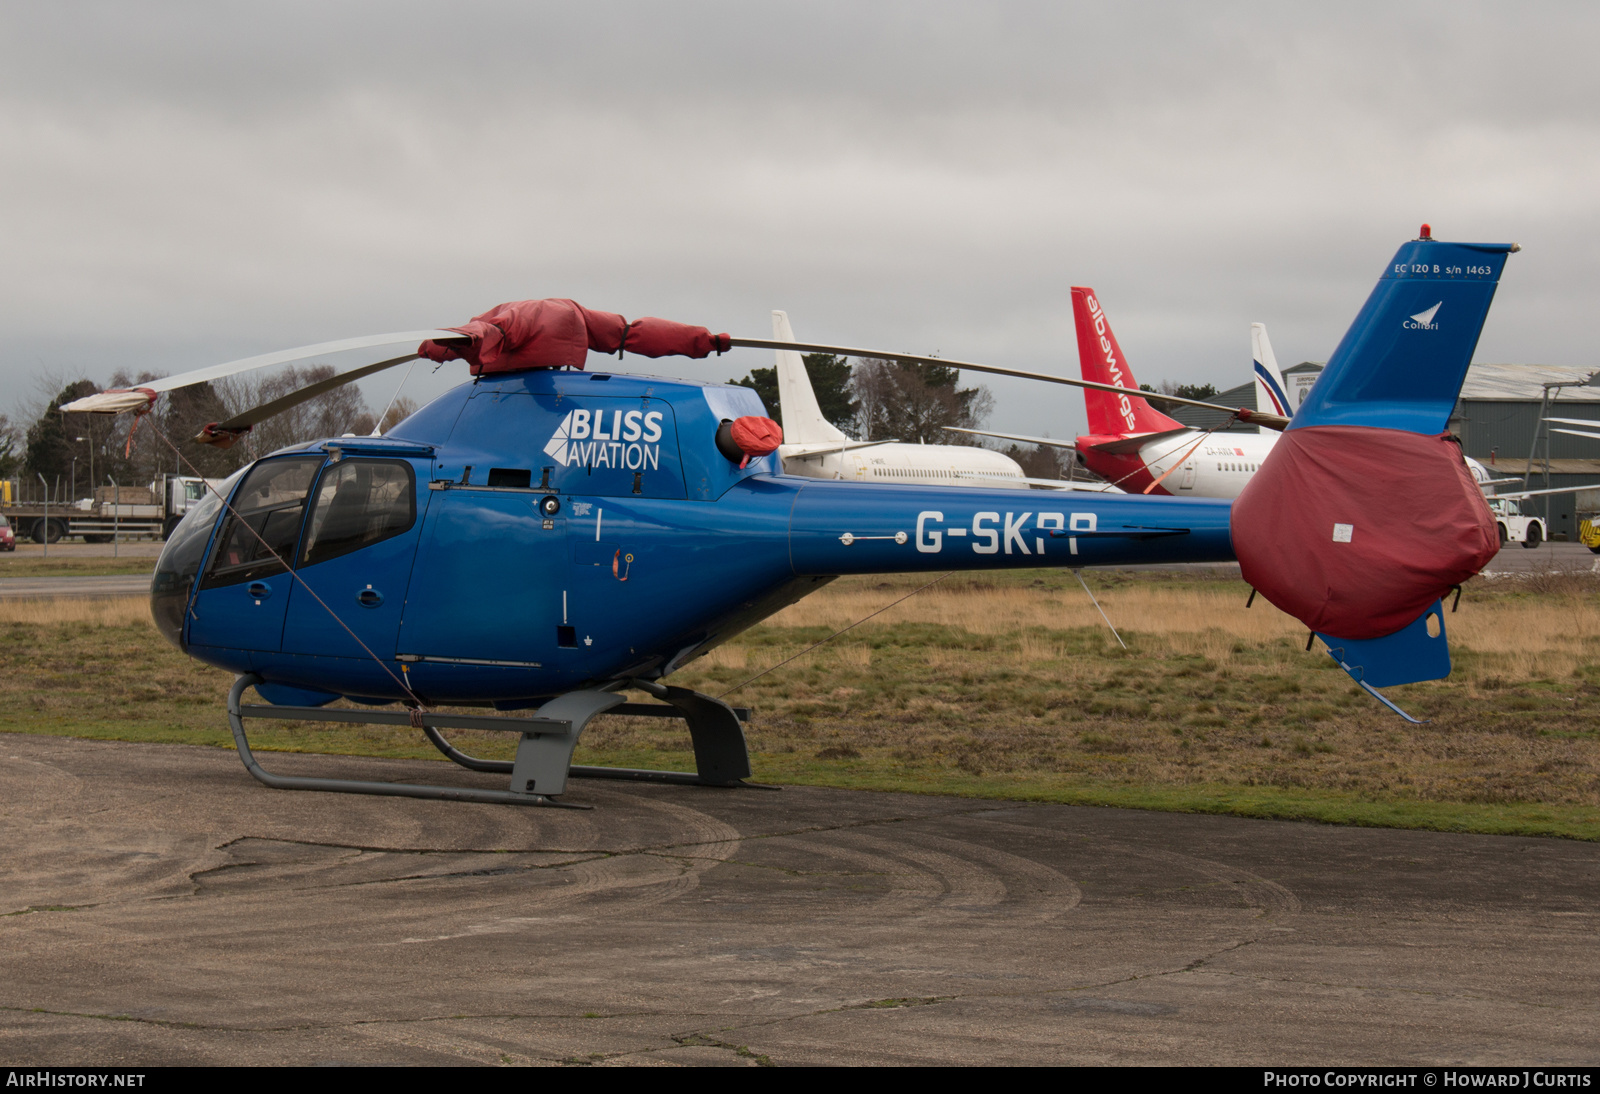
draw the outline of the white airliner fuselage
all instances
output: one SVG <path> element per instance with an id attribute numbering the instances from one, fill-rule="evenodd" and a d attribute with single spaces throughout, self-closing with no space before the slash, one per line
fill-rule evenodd
<path id="1" fill-rule="evenodd" d="M 1173 495 L 1232 499 L 1237 497 L 1279 439 L 1280 433 L 1234 433 L 1216 432 L 1209 435 L 1187 430 L 1177 434 L 1153 438 L 1138 446 L 1134 456 L 1146 468 L 1148 477 L 1140 476 L 1145 483 L 1172 471 L 1160 484 L 1166 493 Z"/>
<path id="2" fill-rule="evenodd" d="M 971 446 L 925 445 L 893 442 L 806 455 L 807 445 L 780 446 L 785 473 L 807 477 L 868 482 L 921 483 L 944 485 L 965 484 L 1026 489 L 1030 486 L 1016 462 L 998 452 Z"/>
<path id="3" fill-rule="evenodd" d="M 882 483 L 946 485 L 958 484 L 1017 489 L 1040 487 L 1073 489 L 1072 483 L 1027 479 L 1020 465 L 1003 454 L 977 446 L 854 441 L 823 416 L 799 352 L 778 350 L 775 355 L 784 442 L 777 450 L 786 474 L 815 478 Z M 780 341 L 794 341 L 793 333 L 786 313 L 773 311 L 774 337 Z"/>

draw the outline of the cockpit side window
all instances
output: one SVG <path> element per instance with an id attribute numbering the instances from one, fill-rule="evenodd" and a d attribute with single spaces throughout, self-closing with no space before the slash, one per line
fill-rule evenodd
<path id="1" fill-rule="evenodd" d="M 202 587 L 207 588 L 254 580 L 284 572 L 286 568 L 281 559 L 292 559 L 308 494 L 323 456 L 265 460 L 253 469 L 235 495 Z"/>
<path id="2" fill-rule="evenodd" d="M 314 565 L 407 532 L 414 525 L 416 513 L 416 489 L 413 468 L 404 461 L 347 459 L 328 467 L 318 485 L 298 566 Z"/>

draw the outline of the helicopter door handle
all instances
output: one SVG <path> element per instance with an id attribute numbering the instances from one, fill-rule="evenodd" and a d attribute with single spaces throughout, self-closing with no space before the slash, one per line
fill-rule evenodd
<path id="1" fill-rule="evenodd" d="M 258 602 L 271 596 L 272 589 L 270 585 L 264 582 L 257 581 L 250 584 L 247 588 L 247 595 Z"/>
<path id="2" fill-rule="evenodd" d="M 356 596 L 357 602 L 362 606 L 368 608 L 375 608 L 381 605 L 384 599 L 381 593 L 369 587 L 359 592 Z"/>

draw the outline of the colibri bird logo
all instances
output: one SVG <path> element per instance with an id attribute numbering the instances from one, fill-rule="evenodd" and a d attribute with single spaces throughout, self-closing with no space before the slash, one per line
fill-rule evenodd
<path id="1" fill-rule="evenodd" d="M 1413 315 L 1402 324 L 1406 329 L 1423 330 L 1438 330 L 1438 324 L 1434 322 L 1435 317 L 1442 305 L 1442 301 L 1424 311 Z"/>

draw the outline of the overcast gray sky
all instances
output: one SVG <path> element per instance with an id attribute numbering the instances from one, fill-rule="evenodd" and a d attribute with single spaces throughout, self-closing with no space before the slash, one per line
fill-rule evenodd
<path id="1" fill-rule="evenodd" d="M 1096 286 L 1138 379 L 1242 383 L 1249 367 L 1248 323 L 1266 322 L 1282 363 L 1326 358 L 1397 245 L 1428 220 L 1443 239 L 1518 241 L 1477 358 L 1600 366 L 1587 319 L 1600 282 L 1592 255 L 1600 219 L 1600 13 L 1593 4 L 1422 4 L 706 3 L 206 3 L 9 4 L 0 9 L 0 332 L 0 413 L 33 396 L 38 374 L 106 380 L 116 367 L 180 371 L 257 352 L 346 336 L 461 322 L 503 300 L 560 295 L 632 317 L 651 314 L 764 337 L 772 307 L 787 308 L 799 336 L 1077 373 L 1068 287 Z M 997 428 L 1065 436 L 1082 426 L 1082 397 L 991 378 Z M 742 351 L 716 362 L 633 362 L 641 370 L 721 379 L 770 362 L 770 354 Z M 432 393 L 465 374 L 459 363 L 411 382 L 410 394 Z M 386 399 L 393 380 L 371 381 L 369 399 Z"/>

